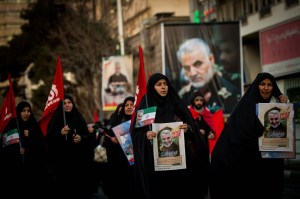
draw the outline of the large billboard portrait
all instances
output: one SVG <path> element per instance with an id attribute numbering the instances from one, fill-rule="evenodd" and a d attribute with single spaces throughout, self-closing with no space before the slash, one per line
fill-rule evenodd
<path id="1" fill-rule="evenodd" d="M 241 96 L 242 90 L 242 68 L 240 26 L 240 22 L 231 22 L 225 23 L 221 23 L 182 24 L 164 24 L 162 27 L 163 37 L 163 54 L 164 71 L 178 91 L 180 96 L 187 105 L 190 105 L 193 95 L 196 91 L 200 91 L 206 100 L 206 104 L 213 113 L 221 108 L 225 114 L 230 114 L 236 104 Z"/>
<path id="2" fill-rule="evenodd" d="M 130 96 L 134 96 L 132 89 L 133 64 L 133 60 L 131 55 L 124 56 L 113 56 L 107 57 L 102 59 L 102 93 L 103 111 L 114 111 L 118 104 L 122 103 L 126 97 Z"/>

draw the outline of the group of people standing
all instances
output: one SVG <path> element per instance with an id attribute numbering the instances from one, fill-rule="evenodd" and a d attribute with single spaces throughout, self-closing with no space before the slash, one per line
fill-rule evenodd
<path id="1" fill-rule="evenodd" d="M 287 99 L 280 91 L 273 76 L 268 73 L 259 73 L 249 88 L 235 106 L 220 136 L 210 157 L 207 139 L 213 139 L 215 130 L 210 118 L 210 113 L 205 104 L 205 96 L 198 91 L 193 93 L 189 107 L 185 104 L 173 87 L 167 77 L 160 73 L 155 73 L 149 77 L 147 84 L 147 92 L 138 106 L 134 110 L 134 97 L 126 97 L 123 102 L 110 119 L 105 129 L 103 146 L 107 149 L 108 162 L 104 168 L 103 183 L 103 192 L 111 199 L 125 197 L 152 199 L 157 198 L 177 198 L 182 197 L 207 199 L 208 195 L 211 199 L 230 198 L 281 198 L 284 183 L 283 174 L 284 168 L 283 159 L 263 159 L 258 148 L 258 138 L 263 135 L 264 129 L 256 115 L 256 103 L 262 103 L 281 102 L 286 103 Z M 89 132 L 87 122 L 78 110 L 72 97 L 65 94 L 62 106 L 58 106 L 48 126 L 45 138 L 33 116 L 30 104 L 26 102 L 19 103 L 17 107 L 18 120 L 22 144 L 11 145 L 10 148 L 1 148 L 1 168 L 8 169 L 16 168 L 18 172 L 11 174 L 19 180 L 14 183 L 17 187 L 26 187 L 29 195 L 37 192 L 36 187 L 40 187 L 54 198 L 58 197 L 79 198 L 88 198 L 92 192 L 91 176 L 96 175 L 93 159 L 93 149 L 97 144 L 98 136 L 92 135 L 95 131 Z M 137 111 L 156 106 L 155 123 L 183 122 L 178 128 L 184 133 L 184 145 L 186 161 L 186 169 L 155 171 L 154 166 L 153 139 L 158 133 L 153 131 L 150 124 L 137 128 L 133 124 L 130 130 L 134 154 L 134 164 L 130 165 L 112 129 L 114 127 L 129 120 L 135 123 L 137 119 Z M 4 188 L 12 191 L 10 174 L 6 173 L 4 179 L 10 179 Z M 40 174 L 46 171 L 45 162 L 54 174 L 45 176 Z M 23 164 L 27 165 L 18 171 L 17 165 Z M 34 177 L 34 184 L 30 184 L 32 177 Z M 41 182 L 45 182 L 45 186 L 41 186 Z"/>
<path id="2" fill-rule="evenodd" d="M 209 160 L 209 156 L 207 144 L 207 139 L 211 136 L 213 136 L 214 128 L 209 119 L 209 113 L 204 113 L 208 107 L 201 107 L 199 101 L 204 101 L 203 95 L 198 92 L 194 93 L 190 102 L 191 106 L 188 108 L 183 102 L 174 89 L 165 75 L 158 73 L 152 75 L 149 79 L 147 85 L 147 93 L 143 98 L 136 111 L 153 106 L 157 107 L 155 119 L 155 123 L 164 123 L 180 121 L 184 123 L 178 127 L 184 131 L 184 143 L 187 167 L 186 169 L 166 171 L 154 171 L 154 165 L 152 140 L 157 134 L 157 132 L 153 132 L 150 125 L 139 128 L 133 128 L 131 133 L 133 142 L 135 161 L 135 188 L 138 198 L 162 198 L 167 197 L 174 198 L 178 198 L 183 195 L 189 198 L 207 198 L 208 196 L 212 199 L 231 198 L 282 198 L 284 186 L 284 159 L 272 159 L 262 158 L 258 145 L 258 138 L 263 135 L 264 129 L 256 114 L 256 103 L 287 103 L 287 97 L 282 94 L 279 89 L 273 76 L 268 73 L 259 73 L 249 88 L 235 106 L 217 142 Z M 160 191 L 167 186 L 169 188 L 167 192 Z M 202 113 L 202 120 L 198 117 Z"/>

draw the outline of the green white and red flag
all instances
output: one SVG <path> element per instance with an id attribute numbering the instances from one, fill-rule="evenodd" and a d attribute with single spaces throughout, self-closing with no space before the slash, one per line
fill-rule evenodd
<path id="1" fill-rule="evenodd" d="M 138 110 L 136 120 L 136 124 L 135 126 L 136 128 L 144 126 L 151 124 L 155 122 L 156 111 L 157 107 L 155 106 L 147 108 L 146 109 Z"/>

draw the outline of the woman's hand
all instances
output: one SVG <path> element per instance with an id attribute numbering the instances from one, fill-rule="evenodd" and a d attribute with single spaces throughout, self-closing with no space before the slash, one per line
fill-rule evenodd
<path id="1" fill-rule="evenodd" d="M 69 125 L 67 125 L 63 127 L 61 131 L 62 136 L 63 135 L 67 135 L 70 130 L 71 129 L 67 126 Z"/>
<path id="2" fill-rule="evenodd" d="M 188 125 L 186 123 L 182 123 L 184 124 L 179 125 L 179 129 L 183 129 L 185 133 L 186 132 L 188 131 Z"/>
<path id="3" fill-rule="evenodd" d="M 156 132 L 150 131 L 148 131 L 147 134 L 147 139 L 149 140 L 153 140 L 154 137 L 156 137 Z"/>
<path id="4" fill-rule="evenodd" d="M 118 144 L 119 143 L 116 137 L 111 137 L 111 141 L 116 144 Z"/>
<path id="5" fill-rule="evenodd" d="M 25 137 L 29 137 L 29 130 L 24 130 L 23 133 Z"/>
<path id="6" fill-rule="evenodd" d="M 278 100 L 282 103 L 287 103 L 288 102 L 288 98 L 284 95 L 280 95 L 278 98 Z"/>
<path id="7" fill-rule="evenodd" d="M 205 134 L 205 130 L 201 129 L 199 130 L 201 135 L 204 136 Z"/>
<path id="8" fill-rule="evenodd" d="M 208 135 L 208 139 L 215 139 L 215 137 L 214 133 L 210 131 Z"/>
<path id="9" fill-rule="evenodd" d="M 81 140 L 81 136 L 79 134 L 75 134 L 73 138 L 74 143 L 79 143 Z"/>
<path id="10" fill-rule="evenodd" d="M 23 155 L 25 154 L 25 149 L 26 148 L 22 147 L 20 149 L 20 154 Z"/>

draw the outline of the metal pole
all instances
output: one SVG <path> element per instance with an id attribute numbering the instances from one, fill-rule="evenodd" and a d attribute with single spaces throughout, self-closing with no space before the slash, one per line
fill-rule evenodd
<path id="1" fill-rule="evenodd" d="M 125 54 L 124 43 L 123 22 L 122 11 L 122 7 L 121 0 L 117 0 L 117 11 L 118 27 L 119 39 L 120 45 L 121 55 L 124 55 Z"/>

